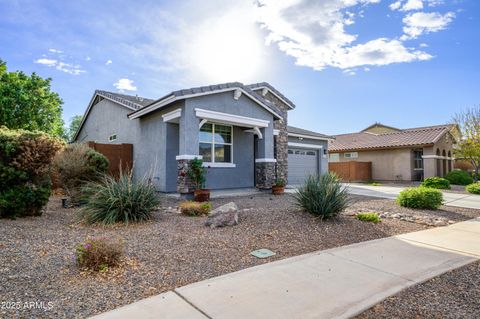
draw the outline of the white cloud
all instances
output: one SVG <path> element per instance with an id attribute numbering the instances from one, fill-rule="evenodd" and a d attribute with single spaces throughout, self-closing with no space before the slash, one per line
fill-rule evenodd
<path id="1" fill-rule="evenodd" d="M 443 3 L 443 0 L 397 0 L 389 5 L 390 9 L 396 11 L 394 10 L 402 11 L 407 12 L 405 11 L 422 10 L 426 4 L 430 7 L 431 7 L 439 5 Z"/>
<path id="2" fill-rule="evenodd" d="M 138 88 L 134 85 L 134 81 L 127 78 L 122 78 L 113 84 L 114 88 L 115 87 L 120 91 L 136 91 L 137 89 Z"/>
<path id="3" fill-rule="evenodd" d="M 85 59 L 86 61 L 90 61 L 91 59 L 90 55 L 89 57 L 88 55 Z"/>
<path id="4" fill-rule="evenodd" d="M 63 56 L 60 54 L 63 52 L 55 49 L 49 49 L 49 52 L 54 53 L 50 55 L 55 55 L 59 58 L 51 59 L 53 58 L 47 58 L 45 54 L 41 55 L 45 58 L 40 58 L 34 61 L 34 63 L 44 65 L 48 67 L 53 67 L 57 70 L 70 74 L 75 75 L 79 75 L 86 72 L 80 65 L 71 63 L 64 62 Z"/>
<path id="5" fill-rule="evenodd" d="M 428 13 L 422 12 L 417 12 L 412 14 L 408 14 L 403 20 L 404 25 L 403 30 L 405 34 L 402 39 L 414 39 L 421 35 L 439 31 L 445 29 L 450 22 L 455 18 L 455 14 L 453 12 L 449 12 L 443 15 L 439 13 L 435 12 Z"/>
<path id="6" fill-rule="evenodd" d="M 420 45 L 419 46 L 423 48 L 429 47 L 428 46 L 428 44 L 424 43 L 420 43 Z"/>
<path id="7" fill-rule="evenodd" d="M 42 58 L 41 58 L 36 60 L 35 59 L 34 63 L 40 64 L 52 67 L 53 66 L 55 66 L 58 62 L 58 61 L 54 59 Z"/>
<path id="8" fill-rule="evenodd" d="M 393 63 L 427 60 L 433 57 L 427 53 L 404 46 L 403 42 L 397 39 L 379 38 L 363 43 L 354 44 L 358 37 L 345 31 L 345 26 L 352 23 L 353 17 L 342 12 L 352 9 L 356 6 L 363 6 L 380 2 L 376 0 L 351 0 L 347 1 L 335 0 L 312 1 L 292 0 L 277 1 L 273 0 L 264 0 L 259 2 L 258 13 L 258 19 L 264 28 L 269 32 L 266 39 L 267 44 L 276 43 L 281 51 L 295 58 L 297 65 L 310 67 L 316 70 L 321 70 L 328 66 L 348 69 L 363 65 L 385 65 Z"/>
<path id="9" fill-rule="evenodd" d="M 86 71 L 82 69 L 80 65 L 77 65 L 63 62 L 59 61 L 55 66 L 56 69 L 63 72 L 74 75 L 79 75 L 86 72 Z"/>
<path id="10" fill-rule="evenodd" d="M 108 60 L 105 62 L 105 66 L 106 64 L 107 66 L 113 63 L 112 60 Z"/>

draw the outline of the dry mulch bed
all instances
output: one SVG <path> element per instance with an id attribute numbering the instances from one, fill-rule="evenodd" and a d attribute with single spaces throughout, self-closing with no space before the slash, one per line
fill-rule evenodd
<path id="1" fill-rule="evenodd" d="M 454 270 L 432 279 L 426 282 L 409 288 L 394 296 L 390 297 L 356 317 L 356 319 L 399 318 L 468 318 L 475 319 L 479 318 L 480 310 L 480 261 L 479 261 Z"/>
<path id="2" fill-rule="evenodd" d="M 240 225 L 215 230 L 204 226 L 205 217 L 190 217 L 167 212 L 163 209 L 156 212 L 152 221 L 126 227 L 121 225 L 113 227 L 89 226 L 78 224 L 75 219 L 76 209 L 62 209 L 59 197 L 52 197 L 43 216 L 13 220 L 0 220 L 0 270 L 2 281 L 0 288 L 0 302 L 53 302 L 50 310 L 34 309 L 22 309 L 18 310 L 0 309 L 0 317 L 17 318 L 81 318 L 96 314 L 190 283 L 271 261 L 311 252 L 428 228 L 427 226 L 394 219 L 385 219 L 382 223 L 376 224 L 361 222 L 350 216 L 343 215 L 331 221 L 321 221 L 295 208 L 291 195 L 275 196 L 265 194 L 261 195 L 212 200 L 213 207 L 217 207 L 230 201 L 236 202 L 240 209 Z M 119 236 L 125 239 L 128 257 L 121 268 L 112 269 L 105 274 L 87 274 L 80 271 L 72 258 L 75 245 L 87 236 Z M 380 209 L 416 212 L 397 207 L 394 201 L 353 196 L 353 209 L 378 211 Z M 448 214 L 450 219 L 463 220 L 480 215 L 479 211 L 446 207 L 430 214 Z M 267 248 L 276 252 L 276 256 L 266 259 L 258 259 L 248 254 L 258 248 Z M 178 199 L 162 197 L 163 208 L 178 205 Z"/>

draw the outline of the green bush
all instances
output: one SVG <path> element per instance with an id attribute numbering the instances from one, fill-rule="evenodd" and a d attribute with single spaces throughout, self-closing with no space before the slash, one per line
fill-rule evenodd
<path id="1" fill-rule="evenodd" d="M 377 223 L 381 222 L 381 220 L 378 214 L 378 213 L 373 212 L 370 212 L 366 213 L 359 213 L 355 215 L 356 219 L 360 220 L 361 221 Z"/>
<path id="2" fill-rule="evenodd" d="M 81 189 L 87 202 L 79 211 L 79 217 L 89 224 L 96 223 L 111 224 L 119 222 L 125 222 L 125 223 L 149 220 L 152 216 L 152 212 L 156 209 L 160 202 L 154 186 L 149 183 L 145 178 L 134 182 L 131 174 L 125 174 L 121 173 L 119 179 L 106 175 L 98 182 L 91 182 Z"/>
<path id="3" fill-rule="evenodd" d="M 309 176 L 301 187 L 300 186 L 294 195 L 297 205 L 308 212 L 322 219 L 332 218 L 336 216 L 348 206 L 348 193 L 346 189 L 342 187 L 337 176 L 332 173 L 328 173 L 321 176 Z"/>
<path id="4" fill-rule="evenodd" d="M 431 178 L 427 178 L 423 181 L 422 186 L 431 188 L 440 189 L 450 189 L 450 183 L 448 179 L 437 177 L 429 177 Z"/>
<path id="5" fill-rule="evenodd" d="M 470 193 L 475 194 L 480 194 L 480 182 L 476 182 L 466 186 L 466 190 Z"/>
<path id="6" fill-rule="evenodd" d="M 211 204 L 207 202 L 186 201 L 181 203 L 180 204 L 179 206 L 182 213 L 191 216 L 199 216 L 208 214 L 212 208 Z"/>
<path id="7" fill-rule="evenodd" d="M 410 208 L 423 209 L 436 209 L 442 205 L 443 201 L 443 195 L 441 191 L 432 188 L 422 187 L 418 187 L 416 188 L 407 188 L 401 192 L 397 198 L 397 203 L 401 206 Z"/>
<path id="8" fill-rule="evenodd" d="M 105 272 L 111 267 L 117 266 L 124 254 L 124 245 L 122 240 L 114 240 L 103 237 L 98 238 L 89 238 L 84 242 L 77 245 L 75 253 L 76 260 L 80 268 L 96 271 Z"/>
<path id="9" fill-rule="evenodd" d="M 49 175 L 50 167 L 52 161 L 56 153 L 63 147 L 63 143 L 59 140 L 41 132 L 31 132 L 23 130 L 10 130 L 5 127 L 0 127 L 0 217 L 8 217 L 13 218 L 27 216 L 38 216 L 42 214 L 42 209 L 48 201 L 51 191 L 51 183 Z"/>
<path id="10" fill-rule="evenodd" d="M 77 204 L 80 200 L 82 196 L 81 190 L 85 183 L 99 181 L 108 170 L 109 164 L 108 159 L 102 154 L 92 149 L 85 144 L 69 144 L 64 150 L 55 157 L 54 166 L 59 185 L 70 198 L 72 204 Z"/>
<path id="11" fill-rule="evenodd" d="M 472 177 L 468 172 L 460 170 L 454 170 L 450 172 L 444 177 L 452 184 L 455 185 L 468 185 L 474 182 L 473 178 Z"/>

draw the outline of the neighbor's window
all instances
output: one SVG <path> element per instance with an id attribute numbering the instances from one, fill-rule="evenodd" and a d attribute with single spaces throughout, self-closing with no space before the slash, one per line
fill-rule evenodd
<path id="1" fill-rule="evenodd" d="M 115 134 L 109 136 L 109 141 L 112 142 L 116 140 L 117 140 L 117 135 Z"/>
<path id="2" fill-rule="evenodd" d="M 201 127 L 199 134 L 199 155 L 203 155 L 203 162 L 222 163 L 232 163 L 232 126 L 221 125 L 210 123 L 206 123 Z"/>
<path id="3" fill-rule="evenodd" d="M 329 160 L 331 162 L 339 162 L 340 158 L 339 153 L 330 153 Z"/>
<path id="4" fill-rule="evenodd" d="M 423 169 L 424 168 L 423 163 L 423 150 L 415 150 L 414 153 L 414 169 L 419 170 Z"/>
<path id="5" fill-rule="evenodd" d="M 358 152 L 351 152 L 349 153 L 344 153 L 344 158 L 358 158 Z"/>

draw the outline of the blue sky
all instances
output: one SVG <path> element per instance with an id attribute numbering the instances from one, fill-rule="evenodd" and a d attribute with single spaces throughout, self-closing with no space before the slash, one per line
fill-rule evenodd
<path id="1" fill-rule="evenodd" d="M 6 60 L 9 70 L 21 70 L 53 79 L 52 86 L 64 100 L 64 116 L 66 123 L 71 116 L 83 113 L 95 89 L 101 89 L 153 98 L 157 98 L 175 89 L 233 81 L 250 82 L 268 81 L 296 103 L 297 108 L 290 113 L 289 124 L 329 134 L 357 131 L 377 121 L 400 128 L 447 123 L 454 113 L 480 103 L 479 73 L 480 23 L 480 2 L 472 0 L 443 1 L 439 0 L 280 0 L 230 1 L 221 0 L 149 1 L 18 1 L 0 0 L 0 59 Z"/>

